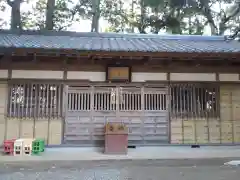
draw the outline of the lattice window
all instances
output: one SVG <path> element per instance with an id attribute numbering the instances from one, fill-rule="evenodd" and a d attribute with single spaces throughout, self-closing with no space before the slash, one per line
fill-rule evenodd
<path id="1" fill-rule="evenodd" d="M 115 111 L 116 109 L 116 101 L 117 103 L 116 98 L 117 98 L 116 94 L 115 94 L 111 91 L 112 89 L 110 88 L 108 89 L 104 89 L 94 92 L 94 103 L 93 101 L 94 105 L 94 110 L 97 111 Z"/>
<path id="2" fill-rule="evenodd" d="M 166 94 L 149 93 L 145 93 L 147 94 L 144 94 L 144 102 L 145 102 L 144 104 L 145 110 L 150 111 L 165 111 L 167 108 Z"/>
<path id="3" fill-rule="evenodd" d="M 179 116 L 186 117 L 184 116 L 193 117 L 215 117 L 219 116 L 218 103 L 219 105 L 219 87 L 214 85 L 200 84 L 174 84 L 176 85 L 171 85 L 171 112 L 173 116 Z"/>
<path id="4" fill-rule="evenodd" d="M 9 84 L 9 89 L 8 112 L 8 116 L 11 117 L 21 118 L 42 117 L 58 117 L 62 116 L 62 108 L 63 86 L 59 84 L 52 84 L 30 83 L 24 83 L 20 84 L 16 83 L 14 84 Z"/>
<path id="5" fill-rule="evenodd" d="M 91 101 L 91 93 L 86 91 L 82 91 L 84 92 L 69 92 L 68 95 L 68 111 L 90 111 L 91 109 L 90 105 Z"/>

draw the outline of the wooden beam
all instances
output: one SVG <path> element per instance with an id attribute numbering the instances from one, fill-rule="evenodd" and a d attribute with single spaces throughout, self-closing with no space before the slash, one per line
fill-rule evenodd
<path id="1" fill-rule="evenodd" d="M 28 52 L 28 56 L 13 56 L 9 53 L 9 58 L 19 58 L 15 61 L 24 63 L 24 58 L 30 62 L 30 59 L 34 63 L 32 55 L 35 55 L 38 61 L 39 62 L 43 61 L 43 63 L 47 62 L 58 63 L 67 60 L 67 64 L 68 63 L 79 65 L 79 63 L 86 64 L 91 64 L 91 60 L 95 65 L 103 65 L 110 64 L 113 62 L 117 61 L 120 63 L 132 66 L 146 65 L 151 66 L 160 67 L 164 67 L 173 66 L 173 64 L 178 64 L 190 67 L 193 66 L 195 67 L 198 63 L 201 67 L 202 65 L 211 66 L 233 66 L 231 59 L 232 58 L 229 54 L 229 57 L 212 57 L 207 59 L 204 57 L 198 56 L 194 58 L 192 57 L 185 58 L 186 54 L 183 53 L 177 57 L 173 54 L 168 56 L 157 57 L 147 56 L 142 56 L 140 59 L 139 54 L 135 57 L 131 56 L 125 56 L 118 54 L 118 57 L 116 54 L 113 56 L 109 56 L 89 54 L 88 56 L 69 56 L 66 54 L 59 53 L 54 56 L 48 56 L 45 53 L 43 57 L 33 52 Z M 5 62 L 8 59 L 5 54 Z M 232 62 L 239 63 L 236 60 Z M 92 59 L 88 59 L 88 57 L 91 58 Z"/>
<path id="2" fill-rule="evenodd" d="M 37 57 L 35 52 L 33 55 L 33 62 L 37 62 Z"/>

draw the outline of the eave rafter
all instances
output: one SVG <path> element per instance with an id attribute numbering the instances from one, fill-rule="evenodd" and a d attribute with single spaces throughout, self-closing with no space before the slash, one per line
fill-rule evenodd
<path id="1" fill-rule="evenodd" d="M 68 64 L 74 61 L 85 63 L 85 62 L 93 64 L 98 64 L 109 63 L 113 62 L 121 63 L 125 63 L 129 64 L 129 63 L 145 65 L 157 65 L 159 64 L 167 66 L 173 62 L 182 61 L 188 61 L 186 62 L 194 61 L 193 64 L 207 63 L 206 61 L 216 62 L 216 64 L 220 63 L 221 64 L 227 64 L 231 62 L 238 62 L 240 59 L 240 53 L 194 53 L 162 52 L 120 52 L 86 51 L 66 50 L 32 49 L 26 49 L 17 48 L 13 49 L 5 49 L 5 51 L 0 51 L 0 61 L 7 61 L 11 59 L 22 57 L 21 59 L 26 59 L 26 60 L 35 62 L 39 61 L 43 61 L 47 57 L 53 60 L 67 61 L 64 63 Z"/>

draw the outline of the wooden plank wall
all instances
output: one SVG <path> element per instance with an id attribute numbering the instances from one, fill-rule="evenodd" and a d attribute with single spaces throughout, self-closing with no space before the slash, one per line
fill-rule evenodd
<path id="1" fill-rule="evenodd" d="M 171 119 L 171 143 L 174 144 L 220 144 L 218 143 L 229 144 L 240 143 L 240 85 L 222 85 L 220 89 L 220 118 L 175 118 Z M 5 118 L 6 103 L 7 93 L 7 82 L 1 82 L 0 85 L 0 142 L 1 144 L 6 136 L 7 139 L 16 138 L 29 138 L 31 137 L 44 138 L 49 145 L 57 145 L 61 144 L 62 136 L 62 119 L 29 119 Z"/>
<path id="2" fill-rule="evenodd" d="M 0 81 L 0 146 L 3 142 L 5 137 L 5 114 L 6 106 L 7 90 L 7 83 L 6 81 L 2 81 L 1 83 Z"/>
<path id="3" fill-rule="evenodd" d="M 62 119 L 46 119 L 48 118 L 40 119 L 42 118 L 37 119 L 29 118 L 30 119 L 22 118 L 23 119 L 15 118 L 7 118 L 7 131 L 6 135 L 7 139 L 18 138 L 40 138 L 45 139 L 46 144 L 51 145 L 60 145 L 62 140 Z"/>
<path id="4" fill-rule="evenodd" d="M 236 144 L 240 143 L 240 85 L 233 85 L 229 86 L 223 85 L 220 88 L 220 118 L 171 118 L 171 143 L 174 144 Z"/>
<path id="5" fill-rule="evenodd" d="M 235 85 L 237 86 L 224 86 L 222 87 L 220 92 L 221 100 L 221 107 L 220 105 L 221 112 L 220 117 L 221 115 L 221 127 L 222 139 L 221 139 L 223 143 L 232 143 L 230 142 L 236 143 L 240 143 L 240 86 Z"/>
<path id="6" fill-rule="evenodd" d="M 49 145 L 60 145 L 62 140 L 62 122 L 63 122 L 61 118 L 50 119 L 50 118 L 41 119 L 41 118 L 37 119 L 31 118 L 8 118 L 5 116 L 6 112 L 7 96 L 8 88 L 7 81 L 3 81 L 1 82 L 0 83 L 0 145 L 3 143 L 4 139 L 28 138 L 41 138 L 45 139 L 46 143 Z"/>

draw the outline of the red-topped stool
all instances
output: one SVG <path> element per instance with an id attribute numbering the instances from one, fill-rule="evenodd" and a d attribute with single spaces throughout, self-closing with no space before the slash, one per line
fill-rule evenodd
<path id="1" fill-rule="evenodd" d="M 14 153 L 14 143 L 16 139 L 13 139 L 9 140 L 5 140 L 3 144 L 3 148 L 4 154 L 6 154 L 13 155 Z"/>

